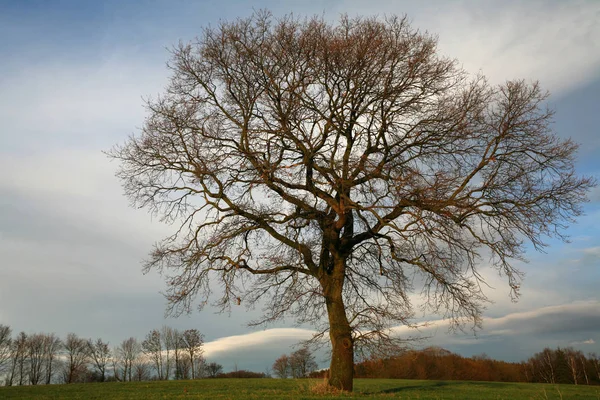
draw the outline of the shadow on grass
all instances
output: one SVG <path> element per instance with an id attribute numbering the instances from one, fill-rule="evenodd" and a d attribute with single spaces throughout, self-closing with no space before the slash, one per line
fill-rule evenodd
<path id="1" fill-rule="evenodd" d="M 378 393 L 384 393 L 386 394 L 404 392 L 402 391 L 419 389 L 428 390 L 433 389 L 445 386 L 452 385 L 452 382 L 441 381 L 433 384 L 421 385 L 416 385 L 404 386 L 382 390 Z"/>
<path id="2" fill-rule="evenodd" d="M 426 391 L 438 389 L 442 387 L 461 386 L 475 386 L 488 389 L 498 388 L 511 386 L 515 386 L 515 383 L 480 381 L 438 381 L 434 383 L 415 384 L 382 390 L 378 392 L 384 394 L 397 393 L 410 390 L 419 390 Z"/>

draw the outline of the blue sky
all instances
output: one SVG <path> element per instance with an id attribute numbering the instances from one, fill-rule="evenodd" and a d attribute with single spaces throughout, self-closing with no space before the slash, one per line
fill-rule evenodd
<path id="1" fill-rule="evenodd" d="M 237 307 L 230 316 L 216 314 L 211 309 L 174 319 L 164 319 L 163 281 L 156 274 L 141 275 L 141 262 L 155 242 L 172 231 L 141 210 L 130 208 L 114 175 L 115 167 L 102 153 L 141 127 L 144 116 L 142 97 L 159 94 L 167 82 L 168 48 L 180 40 L 191 41 L 204 26 L 217 24 L 219 20 L 247 16 L 255 9 L 268 8 L 276 15 L 292 12 L 301 15 L 321 14 L 334 21 L 341 12 L 356 15 L 409 14 L 414 26 L 438 34 L 441 53 L 458 59 L 470 73 L 482 72 L 495 84 L 513 78 L 538 79 L 552 94 L 548 104 L 556 111 L 554 128 L 559 135 L 573 138 L 582 145 L 577 164 L 579 172 L 600 177 L 600 3 L 596 1 L 423 1 L 259 1 L 252 3 L 229 1 L 0 1 L 0 136 L 0 322 L 26 332 L 76 333 L 86 337 L 101 337 L 115 344 L 130 336 L 141 338 L 151 329 L 167 324 L 179 328 L 196 327 L 207 336 L 207 358 L 234 367 L 264 370 L 278 355 L 292 350 L 289 346 L 310 334 L 309 327 L 296 328 L 287 320 L 265 330 L 248 329 L 245 325 L 257 312 Z M 521 267 L 526 274 L 520 301 L 511 303 L 507 284 L 491 270 L 482 269 L 491 286 L 487 293 L 494 302 L 488 306 L 483 330 L 476 334 L 447 334 L 444 322 L 435 315 L 419 315 L 419 319 L 435 321 L 419 333 L 433 337 L 424 344 L 436 344 L 468 356 L 484 352 L 495 358 L 521 360 L 546 346 L 574 346 L 585 352 L 600 351 L 600 189 L 592 191 L 585 216 L 569 229 L 571 244 L 551 241 L 546 253 L 529 252 L 529 262 Z M 402 327 L 400 334 L 415 335 Z"/>

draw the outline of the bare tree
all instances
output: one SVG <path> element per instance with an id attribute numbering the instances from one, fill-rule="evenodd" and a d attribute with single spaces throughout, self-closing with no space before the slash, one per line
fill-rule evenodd
<path id="1" fill-rule="evenodd" d="M 191 369 L 191 379 L 196 379 L 198 374 L 198 370 L 196 368 L 198 364 L 198 360 L 202 358 L 203 351 L 202 347 L 204 342 L 203 339 L 203 335 L 196 329 L 189 329 L 184 331 L 182 335 L 182 339 L 183 347 L 187 353 L 189 357 Z"/>
<path id="2" fill-rule="evenodd" d="M 52 380 L 55 371 L 54 369 L 56 362 L 57 357 L 62 348 L 62 341 L 53 333 L 49 334 L 46 334 L 44 338 L 43 350 L 44 366 L 44 379 L 46 384 L 50 384 Z"/>
<path id="3" fill-rule="evenodd" d="M 548 348 L 544 348 L 542 352 L 537 353 L 532 357 L 530 358 L 529 363 L 531 364 L 534 376 L 540 379 L 539 381 L 550 383 L 556 383 L 556 372 L 557 360 L 556 352 Z"/>
<path id="4" fill-rule="evenodd" d="M 589 384 L 589 379 L 587 375 L 586 366 L 586 358 L 582 352 L 571 347 L 568 347 L 563 350 L 573 383 L 578 386 L 582 373 L 587 384 Z"/>
<path id="5" fill-rule="evenodd" d="M 141 345 L 144 352 L 151 360 L 159 380 L 168 380 L 171 375 L 173 361 L 175 361 L 175 373 L 177 380 L 177 375 L 180 341 L 180 333 L 176 330 L 164 325 L 160 331 L 155 329 L 148 333 Z M 175 352 L 175 360 L 170 357 L 173 349 Z"/>
<path id="6" fill-rule="evenodd" d="M 63 349 L 65 354 L 65 359 L 63 369 L 63 377 L 64 383 L 71 384 L 69 383 L 81 382 L 85 380 L 87 373 L 87 364 L 89 361 L 89 355 L 87 341 L 73 333 L 69 333 L 64 341 Z"/>
<path id="7" fill-rule="evenodd" d="M 579 370 L 578 359 L 576 352 L 571 349 L 567 348 L 566 350 L 565 348 L 565 354 L 568 366 L 571 373 L 571 376 L 575 385 L 578 385 Z"/>
<path id="8" fill-rule="evenodd" d="M 205 366 L 208 377 L 213 378 L 217 377 L 220 373 L 222 373 L 223 369 L 222 365 L 219 364 L 215 362 L 213 362 L 206 364 L 206 366 Z"/>
<path id="9" fill-rule="evenodd" d="M 164 379 L 163 357 L 162 352 L 163 352 L 161 336 L 159 331 L 155 329 L 150 332 L 146 335 L 146 338 L 142 341 L 141 346 L 142 350 L 153 363 L 157 378 L 160 380 Z"/>
<path id="10" fill-rule="evenodd" d="M 204 378 L 206 375 L 206 360 L 202 355 L 198 356 L 196 356 L 194 360 L 194 368 L 195 374 L 194 372 L 195 379 Z M 190 363 L 190 370 L 191 368 L 191 361 Z"/>
<path id="11" fill-rule="evenodd" d="M 290 361 L 288 356 L 284 354 L 275 360 L 274 365 L 273 363 L 272 369 L 276 377 L 281 378 L 287 378 L 290 374 Z"/>
<path id="12" fill-rule="evenodd" d="M 8 367 L 11 359 L 12 329 L 7 325 L 0 324 L 0 377 Z"/>
<path id="13" fill-rule="evenodd" d="M 317 369 L 317 365 L 315 361 L 314 357 L 310 351 L 307 347 L 304 347 L 294 352 L 289 356 L 290 370 L 293 378 L 303 378 L 307 377 L 312 372 Z"/>
<path id="14" fill-rule="evenodd" d="M 183 349 L 182 332 L 176 329 L 173 329 L 172 332 L 173 339 L 172 337 L 174 360 L 174 380 L 184 379 L 182 376 L 182 362 Z"/>
<path id="15" fill-rule="evenodd" d="M 224 310 L 243 301 L 249 307 L 265 296 L 267 309 L 261 324 L 292 314 L 301 323 L 316 323 L 332 344 L 329 384 L 352 391 L 354 348 L 360 344 L 393 344 L 390 326 L 409 323 L 413 309 L 408 296 L 413 288 L 422 289 L 426 306 L 459 324 L 469 320 L 478 326 L 485 297 L 478 265 L 483 257 L 506 278 L 514 296 L 518 296 L 521 274 L 512 261 L 524 259 L 527 242 L 540 250 L 547 235 L 564 239 L 563 228 L 578 215 L 594 180 L 574 174 L 575 143 L 558 137 L 551 131 L 552 113 L 544 107 L 547 95 L 538 84 L 512 81 L 494 88 L 481 76 L 470 78 L 455 61 L 437 55 L 435 37 L 411 28 L 406 18 L 368 19 L 342 17 L 336 26 L 316 17 L 302 21 L 289 16 L 275 21 L 267 12 L 207 29 L 196 42 L 175 47 L 170 65 L 173 74 L 166 94 L 147 103 L 149 114 L 140 134 L 112 150 L 111 156 L 121 161 L 119 173 L 127 196 L 135 203 L 181 225 L 179 229 L 155 248 L 144 270 L 158 269 L 167 276 L 169 311 L 176 314 L 189 311 L 198 296 L 200 308 L 207 303 L 217 279 L 225 290 L 216 305 Z"/>
<path id="16" fill-rule="evenodd" d="M 134 337 L 130 337 L 129 339 L 124 340 L 118 348 L 117 351 L 119 353 L 119 357 L 122 363 L 122 381 L 132 381 L 133 373 L 133 368 L 135 360 L 138 358 L 142 350 L 142 348 L 138 341 Z"/>
<path id="17" fill-rule="evenodd" d="M 588 369 L 588 363 L 592 362 L 590 361 L 592 360 L 587 360 L 583 352 L 579 351 L 578 352 L 578 361 L 580 362 L 582 370 L 587 385 L 591 384 L 590 383 L 588 372 L 587 367 Z"/>
<path id="18" fill-rule="evenodd" d="M 118 347 L 113 348 L 112 353 L 111 364 L 113 371 L 113 375 L 116 381 L 126 381 L 126 372 L 124 362 L 122 356 L 122 350 L 121 346 L 116 346 Z"/>
<path id="19" fill-rule="evenodd" d="M 145 381 L 150 380 L 151 376 L 151 368 L 148 364 L 146 360 L 142 357 L 138 355 L 138 356 L 133 362 L 133 368 L 132 366 L 133 374 L 133 379 L 136 381 Z"/>
<path id="20" fill-rule="evenodd" d="M 45 363 L 44 358 L 45 354 L 44 347 L 46 339 L 46 334 L 31 334 L 27 339 L 27 355 L 29 363 L 29 383 L 32 385 L 36 385 L 43 382 L 44 374 L 43 368 Z"/>
<path id="21" fill-rule="evenodd" d="M 167 326 L 162 326 L 161 336 L 163 341 L 165 361 L 164 362 L 164 369 L 165 375 L 164 379 L 169 380 L 171 375 L 173 360 L 171 357 L 171 351 L 175 349 L 177 337 L 176 331 L 172 328 Z"/>
<path id="22" fill-rule="evenodd" d="M 87 342 L 88 352 L 93 363 L 100 376 L 100 381 L 103 382 L 106 380 L 106 370 L 110 360 L 111 356 L 111 351 L 108 343 L 104 342 L 99 337 L 95 342 L 90 339 Z"/>
<path id="23" fill-rule="evenodd" d="M 12 341 L 12 345 L 10 350 L 11 366 L 6 379 L 6 386 L 19 385 L 24 385 L 27 381 L 28 366 L 27 365 L 27 341 L 28 337 L 24 332 L 20 332 L 16 338 Z"/>
<path id="24" fill-rule="evenodd" d="M 191 379 L 191 363 L 188 355 L 184 353 L 183 353 L 180 359 L 179 374 L 180 378 L 178 379 Z"/>
<path id="25" fill-rule="evenodd" d="M 592 352 L 588 354 L 588 358 L 594 367 L 597 376 L 599 381 L 600 381 L 600 358 L 596 353 Z"/>

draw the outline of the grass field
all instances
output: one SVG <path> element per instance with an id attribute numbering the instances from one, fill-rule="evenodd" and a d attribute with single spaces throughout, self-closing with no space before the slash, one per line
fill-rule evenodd
<path id="1" fill-rule="evenodd" d="M 320 386 L 322 380 L 234 379 L 204 380 L 191 381 L 108 383 L 12 387 L 0 387 L 0 399 L 150 399 L 233 399 L 237 400 L 262 399 L 316 399 L 331 398 L 420 399 L 455 399 L 474 400 L 485 399 L 530 400 L 573 399 L 600 400 L 600 387 L 588 386 L 532 384 L 485 382 L 435 381 L 361 379 L 355 380 L 355 392 L 351 394 L 320 394 L 315 388 Z"/>

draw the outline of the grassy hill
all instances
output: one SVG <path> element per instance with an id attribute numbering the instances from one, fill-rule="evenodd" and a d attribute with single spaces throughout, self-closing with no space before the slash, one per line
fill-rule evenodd
<path id="1" fill-rule="evenodd" d="M 34 399 L 38 400 L 77 399 L 228 399 L 236 400 L 269 399 L 378 398 L 385 399 L 394 398 L 403 399 L 436 400 L 451 399 L 474 400 L 486 399 L 529 400 L 575 399 L 600 400 L 600 387 L 594 386 L 555 385 L 487 382 L 435 381 L 405 380 L 361 379 L 355 380 L 355 392 L 351 394 L 340 394 L 322 393 L 322 380 L 240 379 L 205 379 L 193 381 L 163 381 L 157 382 L 105 383 L 39 386 L 9 387 L 0 387 L 0 399 Z"/>

